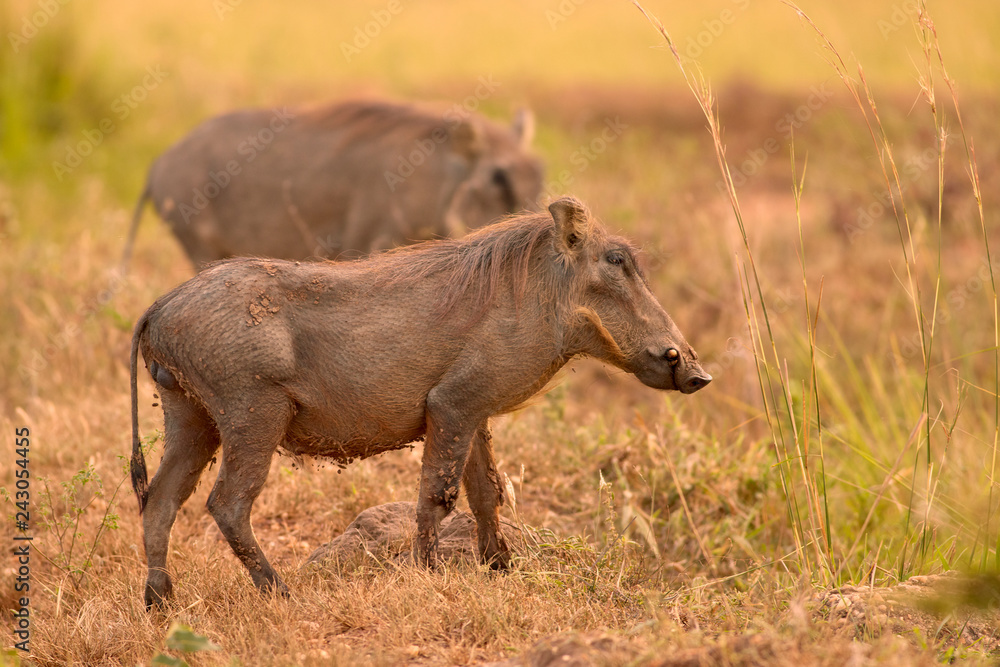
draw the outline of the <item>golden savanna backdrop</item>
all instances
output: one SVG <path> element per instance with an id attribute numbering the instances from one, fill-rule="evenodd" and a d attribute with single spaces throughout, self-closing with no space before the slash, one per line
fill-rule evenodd
<path id="1" fill-rule="evenodd" d="M 1000 416 L 998 279 L 1000 271 L 999 9 L 990 0 L 783 3 L 775 0 L 645 1 L 642 11 L 625 0 L 513 0 L 501 3 L 389 0 L 329 3 L 210 0 L 151 3 L 14 0 L 0 7 L 0 475 L 5 491 L 0 589 L 5 664 L 190 665 L 546 665 L 565 658 L 581 664 L 993 664 L 1000 650 L 1000 489 L 996 481 Z M 261 597 L 204 507 L 218 468 L 209 469 L 174 525 L 169 557 L 175 597 L 161 612 L 145 610 L 142 525 L 124 466 L 130 452 L 129 347 L 134 323 L 156 298 L 194 275 L 195 267 L 151 207 L 145 211 L 127 276 L 116 271 L 151 161 L 205 119 L 242 107 L 304 108 L 351 98 L 430 103 L 445 113 L 474 112 L 508 125 L 521 108 L 535 114 L 534 151 L 546 165 L 540 206 L 568 193 L 584 201 L 608 228 L 635 241 L 650 288 L 696 350 L 713 383 L 692 396 L 654 391 L 622 371 L 587 360 L 575 363 L 548 392 L 495 423 L 494 444 L 509 500 L 500 513 L 517 553 L 506 575 L 459 557 L 430 572 L 407 560 L 410 539 L 303 568 L 306 559 L 368 508 L 416 499 L 422 445 L 358 462 L 344 469 L 277 456 L 252 516 L 257 539 L 291 590 L 290 598 Z M 18 565 L 16 428 L 30 430 L 30 644 L 20 651 Z M 163 417 L 153 382 L 139 364 L 139 421 L 151 476 L 162 454 Z"/>

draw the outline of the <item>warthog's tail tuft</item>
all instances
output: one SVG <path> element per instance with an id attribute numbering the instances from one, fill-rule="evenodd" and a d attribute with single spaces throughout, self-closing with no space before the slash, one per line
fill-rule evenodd
<path id="1" fill-rule="evenodd" d="M 130 467 L 132 487 L 137 497 L 140 515 L 143 511 L 148 497 L 148 476 L 140 441 L 138 423 L 138 402 L 137 379 L 138 352 L 140 337 L 144 332 L 148 322 L 148 312 L 137 322 L 132 340 L 130 362 L 131 397 L 132 441 L 132 454 Z"/>
<path id="2" fill-rule="evenodd" d="M 141 219 L 144 207 L 151 195 L 151 188 L 148 176 L 146 182 L 135 207 L 127 241 L 123 254 L 120 266 L 120 273 L 124 276 L 127 272 L 137 233 L 138 226 Z"/>

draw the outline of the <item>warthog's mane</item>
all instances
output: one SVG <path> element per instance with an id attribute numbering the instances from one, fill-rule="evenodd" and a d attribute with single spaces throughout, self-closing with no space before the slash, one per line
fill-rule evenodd
<path id="1" fill-rule="evenodd" d="M 379 281 L 385 284 L 397 284 L 421 280 L 434 275 L 445 274 L 447 278 L 436 304 L 439 316 L 443 317 L 452 312 L 459 303 L 468 299 L 474 305 L 473 322 L 479 320 L 504 290 L 510 289 L 516 305 L 522 303 L 534 266 L 555 251 L 552 243 L 554 224 L 552 218 L 544 214 L 512 217 L 477 230 L 460 239 L 443 239 L 392 249 L 368 260 L 375 263 Z M 542 289 L 550 289 L 547 283 Z"/>

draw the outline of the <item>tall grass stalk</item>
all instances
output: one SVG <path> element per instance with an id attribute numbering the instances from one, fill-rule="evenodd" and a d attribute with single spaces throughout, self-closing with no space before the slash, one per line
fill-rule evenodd
<path id="1" fill-rule="evenodd" d="M 983 211 L 974 147 L 965 131 L 954 82 L 947 73 L 934 26 L 923 1 L 919 4 L 915 27 L 924 53 L 925 72 L 918 72 L 918 83 L 931 112 L 938 148 L 937 171 L 937 229 L 936 262 L 929 274 L 933 284 L 930 313 L 925 312 L 920 280 L 924 268 L 919 264 L 913 229 L 891 142 L 880 117 L 873 93 L 861 65 L 857 67 L 857 80 L 852 77 L 840 53 L 819 27 L 793 1 L 784 0 L 817 34 L 833 57 L 829 62 L 845 86 L 861 112 L 876 150 L 882 175 L 890 200 L 906 271 L 906 284 L 919 337 L 923 364 L 922 406 L 923 446 L 916 451 L 903 530 L 905 542 L 898 558 L 896 572 L 898 578 L 905 579 L 915 565 L 906 559 L 911 538 L 916 538 L 913 547 L 914 561 L 924 564 L 935 543 L 930 519 L 947 458 L 947 449 L 962 406 L 961 397 L 950 425 L 942 420 L 943 407 L 935 418 L 931 419 L 933 357 L 941 294 L 943 229 L 942 224 L 947 128 L 936 100 L 934 81 L 935 62 L 932 56 L 937 55 L 937 67 L 949 90 L 965 148 L 969 173 L 980 221 L 993 299 L 994 359 L 994 427 L 987 518 L 983 531 L 984 549 L 980 567 L 985 567 L 989 547 L 992 516 L 995 467 L 1000 429 L 1000 327 L 998 320 L 996 283 Z M 923 510 L 918 535 L 911 535 L 910 528 L 914 515 L 918 488 L 917 477 L 922 455 L 924 459 L 925 485 L 923 492 Z M 932 430 L 939 425 L 943 426 L 946 436 L 935 472 Z"/>
<path id="2" fill-rule="evenodd" d="M 938 175 L 936 222 L 937 226 L 937 258 L 930 340 L 933 341 L 937 323 L 938 308 L 941 289 L 943 242 L 943 204 L 947 134 L 943 118 L 939 113 L 935 95 L 934 82 L 934 73 L 926 31 L 922 23 L 925 8 L 921 7 L 917 23 L 917 32 L 920 37 L 925 61 L 925 72 L 918 75 L 918 83 L 930 109 L 932 117 L 939 149 L 937 163 Z M 950 437 L 945 440 L 945 447 L 942 453 L 942 464 L 938 471 L 938 479 L 933 481 L 928 475 L 928 496 L 923 521 L 925 528 L 930 522 L 929 514 L 938 484 L 944 470 L 944 462 Z M 930 466 L 930 438 L 928 433 L 928 463 Z M 952 422 L 957 422 L 960 403 Z"/>
<path id="3" fill-rule="evenodd" d="M 809 475 L 806 470 L 810 462 L 809 441 L 810 430 L 807 426 L 804 432 L 804 451 L 801 460 L 803 468 L 803 478 L 812 480 L 810 496 L 815 503 L 822 501 L 822 508 L 816 505 L 810 508 L 813 513 L 814 523 L 822 533 L 825 543 L 827 560 L 831 572 L 836 570 L 831 556 L 833 551 L 829 506 L 826 481 L 826 468 L 823 447 L 823 434 L 819 388 L 816 360 L 816 334 L 822 300 L 823 284 L 821 279 L 815 309 L 815 315 L 811 313 L 805 258 L 805 246 L 802 226 L 801 201 L 808 161 L 804 162 L 800 180 L 795 178 L 796 171 L 794 135 L 793 134 L 789 152 L 793 182 L 793 191 L 799 242 L 798 254 L 802 276 L 805 322 L 809 352 L 809 389 L 803 392 L 803 396 L 811 396 L 815 411 L 816 436 L 818 453 L 815 457 L 819 465 L 818 477 Z M 808 414 L 809 400 L 803 400 L 803 426 L 813 423 Z"/>
<path id="4" fill-rule="evenodd" d="M 993 371 L 994 384 L 992 390 L 994 421 L 990 466 L 988 473 L 989 487 L 986 522 L 983 528 L 983 550 L 980 562 L 980 570 L 987 569 L 990 546 L 990 534 L 993 515 L 993 498 L 997 483 L 996 478 L 998 447 L 1000 443 L 1000 311 L 998 307 L 998 294 L 988 233 L 984 214 L 978 166 L 976 161 L 974 144 L 966 131 L 958 99 L 955 81 L 948 75 L 935 26 L 928 14 L 925 2 L 921 0 L 919 5 L 918 32 L 925 56 L 928 73 L 933 72 L 933 59 L 936 54 L 941 77 L 949 92 L 966 156 L 967 170 L 970 180 L 983 239 L 985 256 L 989 272 L 992 301 L 994 343 L 993 350 Z M 1000 527 L 998 527 L 994 553 L 993 569 L 1000 569 Z M 928 75 L 926 89 L 936 120 L 938 109 L 934 102 L 932 81 Z M 943 144 L 947 136 L 943 124 L 938 124 L 940 140 Z M 943 191 L 943 175 L 939 186 Z M 969 555 L 971 565 L 975 554 Z M 943 174 L 943 154 L 940 168 Z"/>
<path id="5" fill-rule="evenodd" d="M 750 333 L 764 417 L 770 430 L 777 474 L 784 497 L 799 570 L 819 584 L 841 583 L 848 573 L 873 577 L 874 569 L 866 573 L 854 566 L 861 545 L 868 542 L 871 523 L 891 486 L 897 486 L 908 496 L 902 505 L 901 540 L 879 541 L 879 559 L 893 563 L 893 575 L 901 580 L 935 560 L 945 567 L 953 566 L 946 554 L 960 553 L 953 539 L 936 536 L 932 516 L 936 508 L 954 512 L 958 504 L 942 493 L 942 481 L 949 462 L 949 448 L 964 402 L 961 378 L 957 402 L 951 405 L 937 385 L 935 355 L 942 354 L 935 343 L 943 300 L 943 212 L 948 126 L 935 97 L 935 79 L 939 75 L 948 86 L 965 149 L 989 267 L 993 301 L 993 436 L 988 475 L 990 481 L 987 521 L 974 541 L 971 562 L 981 539 L 980 568 L 985 567 L 990 553 L 1000 553 L 1000 527 L 994 528 L 995 476 L 1000 441 L 1000 313 L 973 145 L 964 130 L 954 82 L 948 77 L 934 27 L 922 3 L 915 21 L 924 53 L 924 68 L 917 76 L 923 96 L 930 108 L 937 148 L 936 241 L 931 260 L 921 258 L 922 241 L 910 211 L 899 164 L 872 89 L 861 64 L 853 74 L 837 48 L 809 16 L 790 0 L 783 0 L 816 32 L 829 56 L 828 60 L 860 112 L 876 153 L 881 180 L 887 192 L 904 267 L 902 282 L 915 327 L 922 365 L 913 377 L 912 391 L 899 393 L 897 405 L 914 407 L 903 414 L 910 427 L 884 423 L 878 397 L 887 395 L 884 382 L 868 388 L 867 377 L 877 378 L 881 370 L 866 359 L 864 375 L 832 327 L 829 331 L 851 371 L 859 393 L 854 405 L 820 363 L 816 334 L 821 321 L 822 280 L 814 304 L 810 297 L 801 211 L 806 169 L 797 170 L 793 139 L 790 153 L 805 317 L 802 343 L 808 354 L 807 375 L 799 379 L 789 369 L 789 360 L 779 354 L 777 337 L 726 156 L 715 96 L 701 73 L 683 60 L 664 25 L 633 1 L 666 41 L 680 71 L 708 123 L 719 168 L 743 244 L 739 275 L 747 325 Z M 824 410 L 830 400 L 852 436 L 839 429 L 834 441 L 855 450 L 884 474 L 881 487 L 861 489 L 873 497 L 859 532 L 846 541 L 833 539 L 827 466 L 824 448 Z M 855 404 L 860 399 L 865 425 L 886 442 L 899 442 L 901 449 L 892 464 L 880 464 L 876 455 L 861 450 L 855 442 L 864 442 Z M 913 455 L 910 474 L 901 474 L 904 461 Z M 801 405 L 795 405 L 796 391 L 801 395 Z"/>
<path id="6" fill-rule="evenodd" d="M 770 430 L 776 459 L 776 467 L 784 495 L 800 571 L 823 584 L 829 583 L 832 575 L 829 535 L 825 512 L 818 509 L 826 506 L 825 479 L 820 485 L 823 497 L 811 480 L 806 459 L 808 452 L 806 433 L 813 427 L 804 411 L 802 433 L 797 426 L 792 391 L 794 385 L 778 349 L 774 330 L 761 283 L 760 275 L 749 240 L 735 186 L 727 160 L 716 101 L 710 86 L 699 71 L 692 71 L 686 66 L 666 28 L 658 19 L 647 12 L 637 0 L 633 0 L 635 5 L 664 38 L 685 81 L 708 123 L 718 164 L 733 213 L 741 235 L 745 257 L 741 264 L 741 290 L 751 339 L 765 417 Z M 807 340 L 811 356 L 815 359 L 815 339 L 810 335 Z M 799 500 L 799 486 L 806 497 Z M 821 465 L 819 474 L 824 477 L 825 471 Z M 802 518 L 803 510 L 807 517 L 807 525 Z M 796 475 L 802 478 L 796 483 Z"/>
<path id="7" fill-rule="evenodd" d="M 912 225 L 903 194 L 904 190 L 890 140 L 880 116 L 875 98 L 861 65 L 857 66 L 857 80 L 852 76 L 841 54 L 825 34 L 802 9 L 789 0 L 784 0 L 817 34 L 832 57 L 828 62 L 844 84 L 861 113 L 875 148 L 883 181 L 888 193 L 906 271 L 906 289 L 910 299 L 920 344 L 923 366 L 923 384 L 921 413 L 926 415 L 930 408 L 931 392 L 930 385 L 931 355 L 933 351 L 934 331 L 933 323 L 936 319 L 939 276 L 936 282 L 934 302 L 929 325 L 924 309 L 918 274 L 917 253 Z M 932 475 L 932 457 L 931 440 L 933 420 L 922 420 L 925 426 L 924 439 L 926 458 L 925 474 Z M 916 484 L 911 484 L 909 500 L 903 530 L 907 540 L 914 507 Z M 921 554 L 925 554 L 928 537 L 926 520 L 921 522 L 921 531 L 918 543 Z M 900 552 L 897 575 L 901 580 L 906 577 L 906 546 Z M 919 449 L 914 459 L 913 477 L 915 482 L 920 459 Z M 929 505 L 925 505 L 925 518 L 930 511 Z"/>

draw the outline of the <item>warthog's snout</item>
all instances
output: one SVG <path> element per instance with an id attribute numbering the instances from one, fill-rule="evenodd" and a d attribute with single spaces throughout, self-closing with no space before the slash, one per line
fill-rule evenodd
<path id="1" fill-rule="evenodd" d="M 682 393 L 688 394 L 696 392 L 707 385 L 712 381 L 712 377 L 701 369 L 695 374 L 690 376 L 680 384 L 679 389 Z"/>
<path id="2" fill-rule="evenodd" d="M 646 354 L 654 359 L 655 363 L 669 369 L 669 375 L 672 380 L 673 388 L 685 394 L 691 394 L 707 386 L 714 379 L 697 363 L 697 356 L 691 351 L 687 354 L 682 354 L 678 348 L 671 346 L 652 346 L 646 349 Z"/>

